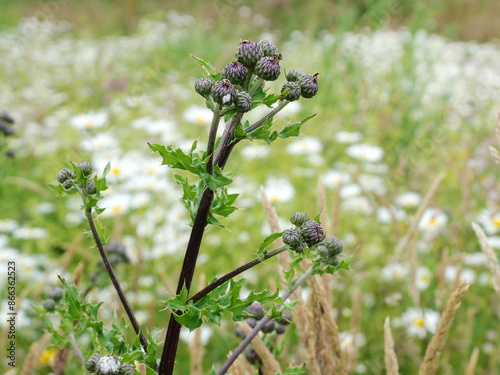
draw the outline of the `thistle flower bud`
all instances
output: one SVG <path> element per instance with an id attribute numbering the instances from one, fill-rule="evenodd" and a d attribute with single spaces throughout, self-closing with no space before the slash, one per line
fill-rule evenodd
<path id="1" fill-rule="evenodd" d="M 245 358 L 252 364 L 254 364 L 261 363 L 261 359 L 253 348 L 249 347 L 251 348 L 246 349 L 245 354 Z"/>
<path id="2" fill-rule="evenodd" d="M 235 108 L 240 112 L 247 112 L 251 110 L 253 105 L 253 100 L 251 96 L 248 92 L 243 91 L 239 91 L 236 95 L 234 102 Z"/>
<path id="3" fill-rule="evenodd" d="M 299 83 L 301 88 L 301 93 L 302 97 L 306 98 L 310 98 L 314 97 L 317 93 L 319 89 L 318 80 L 318 76 L 319 72 L 314 75 L 310 75 L 306 74 L 301 78 Z"/>
<path id="4" fill-rule="evenodd" d="M 320 225 L 316 222 L 312 220 L 307 220 L 300 228 L 300 233 L 303 239 L 310 248 L 317 244 L 324 238 L 324 234 L 323 230 Z"/>
<path id="5" fill-rule="evenodd" d="M 295 69 L 293 69 L 287 72 L 286 73 L 286 77 L 287 81 L 292 82 L 300 82 L 301 78 L 302 78 L 307 75 Z"/>
<path id="6" fill-rule="evenodd" d="M 271 320 L 270 319 L 262 328 L 262 332 L 267 333 L 272 333 L 275 329 L 276 324 L 275 321 Z"/>
<path id="7" fill-rule="evenodd" d="M 130 259 L 127 254 L 127 250 L 125 245 L 121 242 L 117 241 L 112 241 L 107 245 L 106 249 L 108 253 L 110 264 L 115 265 L 121 263 L 130 263 Z"/>
<path id="8" fill-rule="evenodd" d="M 64 290 L 62 288 L 56 287 L 49 291 L 47 295 L 48 295 L 48 298 L 52 299 L 55 301 L 60 301 L 62 298 L 64 294 Z"/>
<path id="9" fill-rule="evenodd" d="M 50 298 L 43 302 L 43 308 L 47 311 L 52 312 L 55 310 L 56 304 L 55 300 L 54 300 Z"/>
<path id="10" fill-rule="evenodd" d="M 96 366 L 96 375 L 119 375 L 120 368 L 121 364 L 119 360 L 115 357 L 113 356 L 104 356 L 99 359 L 99 360 Z"/>
<path id="11" fill-rule="evenodd" d="M 235 88 L 234 87 L 229 80 L 225 79 L 221 79 L 223 80 L 216 82 L 211 89 L 211 93 L 213 100 L 221 105 L 228 105 L 228 106 L 232 104 L 236 94 Z"/>
<path id="12" fill-rule="evenodd" d="M 254 67 L 258 60 L 264 56 L 264 54 L 261 48 L 257 43 L 252 41 L 245 40 L 240 43 L 239 49 L 237 54 L 239 61 L 249 69 Z"/>
<path id="13" fill-rule="evenodd" d="M 276 321 L 278 324 L 286 326 L 287 325 L 292 321 L 292 317 L 290 312 L 285 310 L 282 314 L 282 317 L 276 319 Z"/>
<path id="14" fill-rule="evenodd" d="M 238 325 L 235 329 L 235 334 L 242 339 L 244 339 L 246 336 L 246 334 L 243 329 L 239 326 Z"/>
<path id="15" fill-rule="evenodd" d="M 343 244 L 337 237 L 333 236 L 330 236 L 326 238 L 320 243 L 322 244 L 327 248 L 330 254 L 330 255 L 334 256 L 338 255 L 342 252 L 343 248 Z"/>
<path id="16" fill-rule="evenodd" d="M 245 311 L 251 316 L 258 320 L 262 319 L 264 317 L 265 313 L 264 309 L 261 303 L 257 301 L 255 301 L 249 306 L 243 311 Z"/>
<path id="17" fill-rule="evenodd" d="M 279 62 L 281 59 L 281 54 L 276 54 L 271 57 L 267 56 L 263 57 L 257 63 L 255 67 L 255 74 L 259 77 L 267 81 L 274 81 L 279 77 L 280 73 L 280 67 Z"/>
<path id="18" fill-rule="evenodd" d="M 94 182 L 92 181 L 90 181 L 85 185 L 84 190 L 87 195 L 93 195 L 97 193 L 97 188 Z"/>
<path id="19" fill-rule="evenodd" d="M 230 80 L 232 84 L 237 85 L 242 85 L 246 80 L 248 74 L 248 70 L 242 63 L 236 60 L 228 64 L 227 64 L 221 73 L 221 78 L 224 78 Z"/>
<path id="20" fill-rule="evenodd" d="M 283 334 L 286 332 L 286 327 L 284 325 L 277 323 L 276 323 L 275 327 L 275 331 L 278 335 Z"/>
<path id="21" fill-rule="evenodd" d="M 62 185 L 65 190 L 70 190 L 73 186 L 74 182 L 71 180 L 67 180 L 63 182 Z"/>
<path id="22" fill-rule="evenodd" d="M 277 47 L 272 43 L 266 40 L 263 40 L 258 43 L 262 51 L 264 56 L 274 56 L 278 51 Z"/>
<path id="23" fill-rule="evenodd" d="M 206 78 L 201 78 L 196 81 L 194 87 L 196 92 L 202 96 L 205 97 L 209 95 L 214 84 L 215 83 L 213 79 L 208 77 L 204 77 Z"/>
<path id="24" fill-rule="evenodd" d="M 257 322 L 258 321 L 254 318 L 248 318 L 247 317 L 246 322 L 251 328 L 254 328 L 256 326 Z"/>
<path id="25" fill-rule="evenodd" d="M 89 177 L 92 174 L 93 168 L 91 164 L 87 162 L 82 162 L 77 164 L 77 166 L 81 168 L 83 176 L 85 177 Z"/>
<path id="26" fill-rule="evenodd" d="M 282 239 L 285 244 L 293 248 L 297 247 L 298 246 L 303 243 L 303 240 L 299 231 L 295 228 L 291 228 L 284 231 L 283 234 Z"/>
<path id="27" fill-rule="evenodd" d="M 10 126 L 6 123 L 1 120 L 0 121 L 0 133 L 2 133 L 6 136 L 10 136 L 14 134 L 15 132 L 15 130 Z"/>
<path id="28" fill-rule="evenodd" d="M 61 184 L 70 179 L 75 178 L 76 178 L 76 174 L 69 169 L 68 168 L 64 168 L 58 173 L 57 178 L 58 182 L 62 183 Z"/>
<path id="29" fill-rule="evenodd" d="M 134 375 L 134 367 L 129 363 L 123 363 L 120 367 L 119 371 L 119 375 Z"/>
<path id="30" fill-rule="evenodd" d="M 95 372 L 97 367 L 97 364 L 102 356 L 100 353 L 94 353 L 88 360 L 86 363 L 86 367 L 89 372 Z"/>
<path id="31" fill-rule="evenodd" d="M 297 82 L 286 82 L 282 87 L 281 91 L 283 98 L 289 101 L 295 101 L 299 99 L 301 95 L 301 91 L 300 86 Z"/>
<path id="32" fill-rule="evenodd" d="M 15 121 L 12 116 L 5 112 L 4 112 L 0 114 L 0 120 L 11 124 L 15 122 Z"/>
<path id="33" fill-rule="evenodd" d="M 303 212 L 294 212 L 291 216 L 290 221 L 292 224 L 298 227 L 302 226 L 306 221 L 310 220 L 309 216 L 307 213 Z"/>

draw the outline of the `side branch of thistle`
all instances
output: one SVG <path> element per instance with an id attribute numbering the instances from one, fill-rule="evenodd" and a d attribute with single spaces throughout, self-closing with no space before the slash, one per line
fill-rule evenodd
<path id="1" fill-rule="evenodd" d="M 279 112 L 288 104 L 291 103 L 287 100 L 284 100 L 275 108 L 269 112 L 269 113 L 253 124 L 244 129 L 247 134 L 254 131 L 258 128 L 266 121 L 271 118 L 272 118 Z"/>
<path id="2" fill-rule="evenodd" d="M 199 300 L 218 287 L 236 276 L 262 262 L 277 255 L 282 252 L 286 250 L 287 246 L 281 246 L 269 252 L 262 258 L 256 258 L 222 276 L 204 288 L 187 300 L 187 302 L 191 301 L 195 302 Z"/>
<path id="3" fill-rule="evenodd" d="M 214 149 L 216 138 L 218 127 L 220 120 L 220 105 L 216 104 L 215 108 L 214 108 L 212 121 L 210 129 L 209 134 L 207 149 L 208 160 L 207 165 L 207 173 L 213 173 L 213 159 Z"/>
<path id="4" fill-rule="evenodd" d="M 217 373 L 217 375 L 221 375 L 225 374 L 234 362 L 243 351 L 257 335 L 261 330 L 272 318 L 268 316 L 259 321 L 253 329 L 238 346 Z M 312 266 L 293 284 L 293 286 L 281 295 L 282 301 L 286 301 L 291 295 L 313 275 L 317 269 Z"/>
<path id="5" fill-rule="evenodd" d="M 140 340 L 141 344 L 145 350 L 147 350 L 148 344 L 145 336 L 141 329 L 139 324 L 131 307 L 120 284 L 105 252 L 93 218 L 91 210 L 86 210 L 85 212 L 93 237 L 101 256 L 103 262 L 111 280 L 116 290 L 122 304 L 136 333 L 140 336 Z"/>

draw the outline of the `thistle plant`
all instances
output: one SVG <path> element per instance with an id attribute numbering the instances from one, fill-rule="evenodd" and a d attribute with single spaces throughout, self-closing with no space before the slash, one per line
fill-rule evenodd
<path id="1" fill-rule="evenodd" d="M 237 331 L 242 341 L 217 374 L 224 374 L 238 356 L 243 353 L 253 338 L 261 331 L 268 335 L 283 334 L 291 319 L 289 312 L 294 304 L 287 302 L 292 293 L 314 275 L 348 268 L 349 259 L 339 260 L 343 245 L 336 237 L 326 237 L 317 216 L 313 221 L 305 212 L 294 213 L 290 220 L 293 227 L 282 232 L 272 234 L 263 240 L 258 247 L 256 258 L 213 280 L 204 288 L 191 296 L 191 290 L 197 259 L 207 225 L 223 226 L 218 218 L 228 216 L 236 210 L 237 194 L 229 194 L 228 187 L 233 181 L 224 169 L 233 150 L 239 143 L 249 141 L 263 141 L 270 144 L 277 140 L 299 136 L 302 125 L 315 115 L 309 116 L 298 122 L 290 123 L 279 130 L 273 130 L 273 118 L 290 102 L 304 98 L 313 98 L 318 92 L 318 74 L 307 74 L 294 69 L 289 70 L 279 93 L 270 93 L 265 87 L 266 81 L 275 81 L 281 77 L 281 65 L 284 58 L 270 41 L 253 42 L 245 40 L 240 43 L 234 59 L 219 71 L 203 59 L 192 56 L 207 75 L 195 81 L 194 89 L 202 97 L 213 114 L 205 151 L 197 151 L 197 142 L 186 152 L 179 148 L 150 143 L 148 147 L 162 157 L 162 164 L 183 173 L 173 175 L 182 192 L 181 201 L 189 213 L 192 228 L 174 296 L 165 301 L 165 309 L 171 311 L 162 354 L 158 363 L 150 346 L 156 347 L 156 342 L 145 334 L 137 321 L 105 250 L 104 230 L 99 223 L 98 216 L 104 210 L 98 206 L 101 194 L 107 187 L 105 178 L 110 166 L 106 167 L 101 177 L 94 175 L 93 166 L 86 162 L 75 164 L 61 170 L 57 177 L 58 185 L 53 186 L 60 194 L 80 194 L 83 203 L 82 208 L 104 265 L 137 336 L 130 350 L 110 351 L 101 331 L 95 330 L 100 345 L 86 363 L 88 370 L 97 374 L 129 374 L 131 370 L 126 358 L 138 359 L 159 375 L 169 375 L 173 373 L 181 326 L 194 330 L 204 322 L 220 324 L 221 318 L 230 318 L 235 321 L 245 320 L 252 329 L 249 334 Z M 259 292 L 253 291 L 245 298 L 239 297 L 244 280 L 235 281 L 234 277 L 284 251 L 288 251 L 292 257 L 291 268 L 284 273 L 288 283 L 281 294 L 268 290 Z M 260 106 L 268 107 L 267 115 L 252 123 L 245 119 L 245 114 Z M 44 303 L 44 311 L 56 311 L 58 301 L 55 296 Z M 65 300 L 71 294 L 73 298 L 80 298 L 64 281 L 65 297 L 56 297 Z M 304 273 L 298 265 L 306 257 L 310 266 Z M 257 364 L 259 358 L 248 348 L 246 356 Z M 281 237 L 285 245 L 270 249 L 275 240 Z M 221 120 L 225 123 L 222 135 L 217 137 Z M 88 307 L 88 313 L 94 320 L 93 308 Z"/>

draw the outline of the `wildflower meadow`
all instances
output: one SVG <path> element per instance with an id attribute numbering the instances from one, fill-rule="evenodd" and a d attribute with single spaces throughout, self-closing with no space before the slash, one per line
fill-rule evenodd
<path id="1" fill-rule="evenodd" d="M 284 1 L 273 4 L 238 1 L 191 2 L 168 5 L 154 2 L 31 1 L 15 4 L 1 1 L 0 54 L 0 372 L 9 375 L 111 374 L 115 375 L 228 374 L 500 375 L 500 46 L 492 4 L 467 10 L 484 18 L 482 26 L 450 5 L 446 10 L 395 1 L 368 2 Z"/>

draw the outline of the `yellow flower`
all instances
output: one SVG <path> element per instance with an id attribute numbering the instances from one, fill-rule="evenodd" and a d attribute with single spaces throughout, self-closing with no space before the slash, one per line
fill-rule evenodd
<path id="1" fill-rule="evenodd" d="M 54 361 L 57 351 L 55 348 L 48 348 L 50 349 L 46 349 L 39 357 L 39 360 L 41 364 L 46 365 L 52 365 Z"/>

